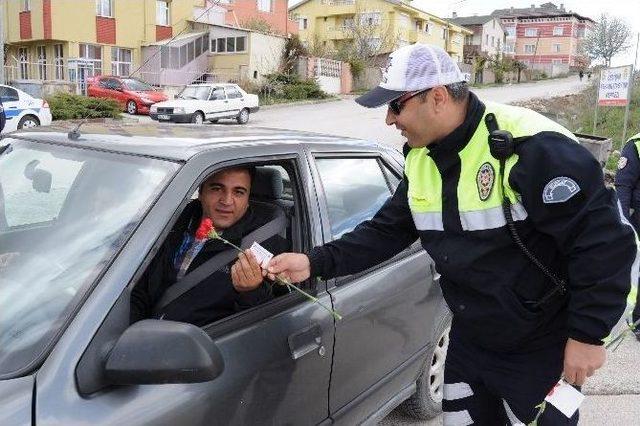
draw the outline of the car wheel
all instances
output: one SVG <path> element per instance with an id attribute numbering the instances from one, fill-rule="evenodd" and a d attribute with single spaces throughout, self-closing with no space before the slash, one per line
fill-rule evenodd
<path id="1" fill-rule="evenodd" d="M 137 105 L 135 101 L 131 100 L 129 100 L 126 105 L 126 109 L 128 114 L 135 115 L 137 112 Z"/>
<path id="2" fill-rule="evenodd" d="M 192 123 L 197 124 L 203 124 L 204 120 L 204 115 L 201 113 L 203 112 L 195 111 L 197 112 L 193 113 L 191 120 Z"/>
<path id="3" fill-rule="evenodd" d="M 238 124 L 246 124 L 249 120 L 249 110 L 246 108 L 245 108 L 241 110 L 236 119 Z"/>
<path id="4" fill-rule="evenodd" d="M 39 120 L 34 116 L 32 115 L 24 115 L 20 120 L 17 126 L 17 129 L 29 128 L 39 126 L 40 124 Z"/>
<path id="5" fill-rule="evenodd" d="M 444 369 L 447 350 L 449 342 L 449 334 L 451 323 L 451 313 L 446 305 L 441 308 L 440 313 L 436 319 L 438 325 L 435 331 L 436 340 L 435 345 L 427 357 L 424 365 L 416 383 L 416 392 L 399 406 L 406 414 L 417 419 L 424 420 L 432 419 L 442 413 L 442 405 L 444 381 Z"/>

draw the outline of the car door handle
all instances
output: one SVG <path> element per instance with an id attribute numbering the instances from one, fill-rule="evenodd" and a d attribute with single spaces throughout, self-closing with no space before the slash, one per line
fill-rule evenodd
<path id="1" fill-rule="evenodd" d="M 293 360 L 296 360 L 317 349 L 321 357 L 324 356 L 325 350 L 322 344 L 321 333 L 321 329 L 319 325 L 315 324 L 311 326 L 292 334 L 288 338 L 288 342 L 291 355 Z"/>

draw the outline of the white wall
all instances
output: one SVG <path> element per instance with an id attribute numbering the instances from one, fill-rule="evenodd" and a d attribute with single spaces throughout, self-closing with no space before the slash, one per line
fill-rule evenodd
<path id="1" fill-rule="evenodd" d="M 482 36 L 481 50 L 491 55 L 495 55 L 498 51 L 498 42 L 499 40 L 500 49 L 503 50 L 505 42 L 504 39 L 504 29 L 500 23 L 499 19 L 495 18 L 493 20 L 489 21 L 483 25 Z M 495 45 L 491 46 L 491 40 L 494 36 L 494 44 Z M 486 35 L 488 35 L 489 41 L 488 45 L 486 42 Z"/>
<path id="2" fill-rule="evenodd" d="M 246 77 L 251 81 L 260 82 L 264 77 L 264 75 L 276 72 L 280 66 L 285 44 L 287 38 L 252 32 L 250 35 L 249 47 L 250 45 L 250 62 Z M 254 74 L 257 70 L 257 79 L 254 79 Z"/>

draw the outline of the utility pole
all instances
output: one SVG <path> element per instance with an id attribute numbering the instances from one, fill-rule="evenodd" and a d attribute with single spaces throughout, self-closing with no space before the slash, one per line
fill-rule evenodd
<path id="1" fill-rule="evenodd" d="M 0 84 L 5 84 L 5 70 L 4 66 L 5 60 L 4 54 L 5 40 L 5 31 L 4 10 L 6 2 L 0 0 Z"/>

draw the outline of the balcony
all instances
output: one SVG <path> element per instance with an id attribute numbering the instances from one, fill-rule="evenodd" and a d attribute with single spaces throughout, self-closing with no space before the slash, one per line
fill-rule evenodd
<path id="1" fill-rule="evenodd" d="M 343 26 L 337 27 L 330 27 L 326 29 L 326 38 L 329 40 L 347 40 L 353 38 L 351 34 L 352 34 L 351 30 L 347 27 Z"/>
<path id="2" fill-rule="evenodd" d="M 322 8 L 324 16 L 347 15 L 353 15 L 356 7 L 355 0 L 322 0 L 321 3 L 324 7 Z"/>
<path id="3" fill-rule="evenodd" d="M 463 50 L 463 54 L 464 58 L 475 57 L 482 56 L 482 52 L 481 47 L 480 45 L 464 45 Z"/>

